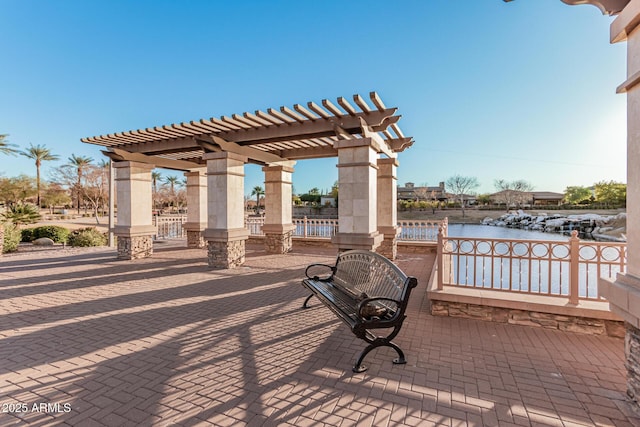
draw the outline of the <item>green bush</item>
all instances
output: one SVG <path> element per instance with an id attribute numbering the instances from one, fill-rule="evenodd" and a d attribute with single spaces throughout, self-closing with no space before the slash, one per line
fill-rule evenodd
<path id="1" fill-rule="evenodd" d="M 21 236 L 21 232 L 16 225 L 9 223 L 4 223 L 4 241 L 2 251 L 4 253 L 14 252 L 17 251 Z"/>
<path id="2" fill-rule="evenodd" d="M 52 239 L 55 243 L 66 243 L 66 242 L 71 231 L 66 228 L 61 226 L 49 225 L 51 226 L 42 226 L 34 228 L 32 236 L 34 240 L 40 238 L 48 238 Z"/>
<path id="3" fill-rule="evenodd" d="M 27 242 L 27 243 L 31 242 L 35 240 L 34 235 L 34 228 L 29 228 L 25 229 L 21 229 L 21 242 Z"/>
<path id="4" fill-rule="evenodd" d="M 106 234 L 100 232 L 94 226 L 86 228 L 75 230 L 70 234 L 67 241 L 70 246 L 79 247 L 102 246 L 107 245 L 107 238 Z"/>

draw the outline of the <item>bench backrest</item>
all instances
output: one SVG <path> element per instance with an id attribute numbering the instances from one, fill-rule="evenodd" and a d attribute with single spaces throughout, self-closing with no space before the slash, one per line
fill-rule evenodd
<path id="1" fill-rule="evenodd" d="M 398 301 L 406 300 L 409 290 L 417 283 L 414 278 L 409 278 L 394 264 L 386 258 L 376 253 L 362 250 L 352 250 L 341 253 L 338 257 L 336 264 L 336 270 L 333 276 L 334 281 L 347 288 L 354 288 L 370 297 L 376 296 L 389 298 Z"/>

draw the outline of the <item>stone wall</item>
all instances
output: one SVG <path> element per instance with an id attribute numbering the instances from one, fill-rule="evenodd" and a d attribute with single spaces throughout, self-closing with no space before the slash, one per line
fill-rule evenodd
<path id="1" fill-rule="evenodd" d="M 213 268 L 225 269 L 230 268 L 234 268 L 243 265 L 245 261 L 245 240 L 237 240 L 233 241 L 224 242 L 208 241 L 208 265 Z"/>
<path id="2" fill-rule="evenodd" d="M 153 243 L 152 236 L 133 236 L 133 237 L 117 236 L 117 258 L 120 259 L 131 260 L 149 257 L 153 252 Z"/>
<path id="3" fill-rule="evenodd" d="M 398 241 L 397 244 L 398 248 L 398 252 L 405 253 L 428 254 L 433 254 L 437 253 L 437 242 L 422 242 L 402 241 Z"/>
<path id="4" fill-rule="evenodd" d="M 627 375 L 627 393 L 631 400 L 637 404 L 640 398 L 640 330 L 626 322 L 625 348 Z"/>
<path id="5" fill-rule="evenodd" d="M 621 338 L 625 336 L 625 329 L 622 321 L 596 319 L 530 311 L 461 303 L 442 301 L 431 301 L 431 314 L 437 316 L 444 316 L 468 318 L 504 323 L 540 327 L 565 331 L 597 335 L 606 335 Z M 638 357 L 640 361 L 640 352 Z"/>

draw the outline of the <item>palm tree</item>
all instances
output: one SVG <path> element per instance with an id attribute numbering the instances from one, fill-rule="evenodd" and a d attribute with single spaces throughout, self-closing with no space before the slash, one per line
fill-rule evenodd
<path id="1" fill-rule="evenodd" d="M 252 191 L 251 195 L 253 196 L 254 194 L 256 197 L 256 212 L 260 211 L 259 210 L 259 204 L 260 196 L 266 194 L 261 186 L 255 186 Z"/>
<path id="2" fill-rule="evenodd" d="M 14 155 L 19 152 L 19 151 L 12 147 L 17 147 L 17 145 L 8 143 L 6 139 L 6 137 L 9 135 L 5 134 L 0 134 L 0 153 L 10 155 Z"/>
<path id="3" fill-rule="evenodd" d="M 173 176 L 169 176 L 165 177 L 165 182 L 170 185 L 170 198 L 171 196 L 172 205 L 174 206 L 176 205 L 175 200 L 175 186 L 179 184 L 180 182 L 179 178 L 176 176 L 171 175 Z"/>
<path id="4" fill-rule="evenodd" d="M 90 165 L 93 160 L 91 157 L 77 156 L 74 153 L 69 159 L 69 166 L 76 168 L 77 177 L 76 186 L 77 208 L 78 214 L 80 213 L 81 203 L 81 195 L 82 179 L 83 173 L 87 166 Z"/>
<path id="5" fill-rule="evenodd" d="M 31 159 L 35 161 L 36 169 L 37 173 L 36 177 L 37 197 L 37 206 L 40 207 L 40 167 L 43 161 L 49 161 L 58 160 L 59 156 L 52 154 L 50 150 L 44 146 L 30 144 L 30 146 L 27 150 L 18 152 L 22 155 Z"/>
<path id="6" fill-rule="evenodd" d="M 151 173 L 152 185 L 152 196 L 153 200 L 152 204 L 154 209 L 156 209 L 157 185 L 158 181 L 161 180 L 162 176 L 160 172 L 154 171 Z"/>

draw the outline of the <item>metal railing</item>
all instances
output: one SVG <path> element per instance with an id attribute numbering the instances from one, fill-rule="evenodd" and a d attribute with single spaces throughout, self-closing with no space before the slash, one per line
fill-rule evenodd
<path id="1" fill-rule="evenodd" d="M 264 235 L 262 228 L 264 224 L 264 217 L 245 217 L 245 226 L 249 231 L 249 235 Z"/>
<path id="2" fill-rule="evenodd" d="M 626 264 L 626 243 L 580 241 L 575 230 L 568 241 L 518 240 L 485 238 L 447 237 L 446 228 L 438 236 L 438 289 L 442 290 L 444 286 L 452 286 L 526 294 L 567 297 L 570 304 L 576 304 L 581 300 L 603 300 L 598 294 L 597 282 L 600 277 L 613 277 L 619 272 L 623 272 Z"/>
<path id="3" fill-rule="evenodd" d="M 402 228 L 398 236 L 398 240 L 405 241 L 427 241 L 436 242 L 439 227 L 443 225 L 448 226 L 447 218 L 441 221 L 437 220 L 427 221 L 398 221 L 398 226 Z M 332 218 L 310 218 L 306 217 L 300 218 L 295 218 L 291 221 L 295 225 L 294 234 L 297 237 L 330 238 L 338 232 L 338 219 Z M 245 225 L 251 235 L 263 235 L 262 226 L 264 223 L 264 217 L 248 217 L 245 221 Z"/>
<path id="4" fill-rule="evenodd" d="M 155 239 L 181 238 L 186 237 L 186 231 L 183 226 L 187 219 L 186 215 L 171 215 L 169 216 L 153 216 L 152 222 L 155 227 L 156 225 L 156 232 Z"/>
<path id="5" fill-rule="evenodd" d="M 307 218 L 306 216 L 302 218 L 294 218 L 292 221 L 295 226 L 294 236 L 306 238 L 308 237 L 321 238 L 330 238 L 338 232 L 338 219 Z"/>
<path id="6" fill-rule="evenodd" d="M 439 229 L 441 226 L 448 227 L 448 218 L 444 218 L 443 220 L 402 220 L 398 221 L 398 225 L 401 229 L 397 240 L 406 241 L 427 241 L 436 242 Z"/>

